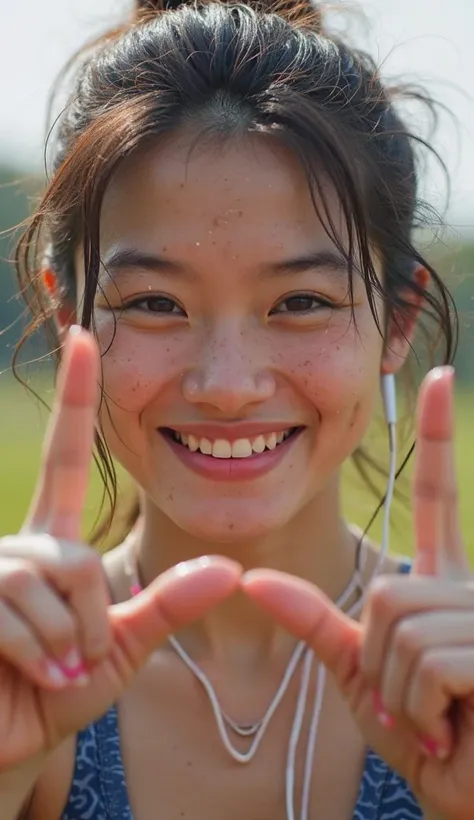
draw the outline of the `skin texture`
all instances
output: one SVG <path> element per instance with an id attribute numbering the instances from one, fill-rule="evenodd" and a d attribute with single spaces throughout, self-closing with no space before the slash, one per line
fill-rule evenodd
<path id="1" fill-rule="evenodd" d="M 298 162 L 276 146 L 257 139 L 189 152 L 189 136 L 184 134 L 125 163 L 111 184 L 103 205 L 101 247 L 104 264 L 95 315 L 98 345 L 88 333 L 70 333 L 36 495 L 22 533 L 0 541 L 0 605 L 4 628 L 0 636 L 0 765 L 5 769 L 48 753 L 49 760 L 36 787 L 29 820 L 57 818 L 67 796 L 74 757 L 74 732 L 118 699 L 125 764 L 134 815 L 140 820 L 154 817 L 158 799 L 165 817 L 282 819 L 286 817 L 281 788 L 285 751 L 296 695 L 294 687 L 272 727 L 256 767 L 229 768 L 201 693 L 165 641 L 173 631 L 214 682 L 225 709 L 242 721 L 260 717 L 275 692 L 297 636 L 306 638 L 329 671 L 314 777 L 311 819 L 352 817 L 367 742 L 408 779 L 431 819 L 468 820 L 472 815 L 474 648 L 467 625 L 474 619 L 473 590 L 457 522 L 453 458 L 452 372 L 434 370 L 421 390 L 418 414 L 418 446 L 413 498 L 417 555 L 413 577 L 399 577 L 395 560 L 384 563 L 385 576 L 370 588 L 360 624 L 347 618 L 332 603 L 352 577 L 355 539 L 339 514 L 339 469 L 363 436 L 372 417 L 381 372 L 393 372 L 402 364 L 409 342 L 390 330 L 384 344 L 379 334 L 361 280 L 354 279 L 354 305 L 348 301 L 345 274 L 327 265 L 289 272 L 289 260 L 335 250 L 317 218 Z M 185 468 L 156 428 L 205 421 L 231 426 L 239 421 L 274 422 L 277 429 L 298 425 L 306 427 L 279 464 L 263 478 L 239 482 L 210 481 Z M 115 456 L 141 487 L 142 518 L 133 538 L 145 591 L 131 602 L 122 547 L 109 555 L 102 566 L 91 550 L 78 542 L 95 425 L 99 423 Z M 112 267 L 111 256 L 127 248 L 168 260 L 158 268 Z M 294 317 L 289 299 L 303 293 L 308 311 Z M 99 367 L 105 396 L 97 422 Z M 364 580 L 368 583 L 377 553 L 370 549 Z M 77 253 L 79 300 L 85 276 Z M 338 205 L 331 199 L 332 217 L 338 225 Z"/>
<path id="2" fill-rule="evenodd" d="M 183 137 L 125 164 L 110 186 L 103 206 L 101 247 L 104 266 L 116 251 L 132 248 L 167 260 L 161 272 L 129 266 L 115 272 L 115 282 L 103 271 L 103 297 L 96 300 L 96 321 L 102 350 L 109 347 L 121 301 L 164 295 L 176 304 L 173 315 L 153 314 L 145 302 L 140 309 L 126 308 L 119 317 L 112 345 L 103 361 L 105 389 L 110 400 L 100 422 L 115 454 L 144 489 L 157 509 L 155 527 L 163 517 L 194 538 L 237 543 L 264 537 L 291 524 L 292 532 L 303 509 L 311 504 L 316 518 L 321 509 L 337 507 L 337 471 L 365 434 L 378 394 L 383 342 L 371 314 L 362 278 L 356 277 L 352 318 L 346 272 L 325 267 L 298 272 L 283 269 L 288 261 L 324 251 L 337 252 L 315 213 L 304 173 L 292 156 L 256 138 L 217 149 L 197 149 L 189 156 L 190 142 Z M 156 431 L 158 427 L 197 422 L 274 421 L 281 427 L 305 425 L 306 430 L 281 465 L 258 481 L 235 484 L 204 481 L 182 465 Z M 289 314 L 284 298 L 301 293 L 333 303 L 332 308 L 313 302 L 313 310 L 298 316 Z M 404 345 L 391 353 L 390 365 L 401 364 Z M 331 213 L 344 237 L 341 216 L 333 200 Z"/>

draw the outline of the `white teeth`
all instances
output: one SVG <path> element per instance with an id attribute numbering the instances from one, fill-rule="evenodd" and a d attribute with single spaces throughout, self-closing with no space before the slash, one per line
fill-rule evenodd
<path id="1" fill-rule="evenodd" d="M 188 439 L 187 445 L 192 452 L 196 452 L 199 449 L 200 445 L 200 441 L 196 437 L 191 434 L 189 436 L 189 441 Z"/>
<path id="2" fill-rule="evenodd" d="M 235 440 L 233 443 L 223 439 L 217 439 L 213 442 L 206 438 L 199 438 L 192 434 L 175 433 L 176 440 L 189 448 L 193 452 L 200 451 L 202 454 L 222 459 L 237 458 L 246 458 L 256 454 L 260 454 L 266 450 L 274 450 L 278 445 L 288 438 L 293 428 L 291 428 L 283 432 L 274 432 L 264 435 L 262 434 L 251 440 L 244 438 Z"/>
<path id="3" fill-rule="evenodd" d="M 217 458 L 222 458 L 226 459 L 231 458 L 232 454 L 232 446 L 230 442 L 220 439 L 216 439 L 212 445 L 212 455 Z"/>
<path id="4" fill-rule="evenodd" d="M 277 444 L 277 435 L 276 433 L 272 433 L 270 434 L 265 436 L 265 441 L 266 447 L 270 450 L 272 450 L 276 448 Z"/>
<path id="5" fill-rule="evenodd" d="M 207 455 L 211 455 L 212 453 L 213 447 L 211 441 L 205 438 L 201 438 L 198 449 L 204 454 Z"/>
<path id="6" fill-rule="evenodd" d="M 263 435 L 259 435 L 252 443 L 252 448 L 255 453 L 263 453 L 265 449 L 265 439 Z"/>
<path id="7" fill-rule="evenodd" d="M 252 455 L 252 445 L 248 439 L 240 439 L 232 442 L 232 458 L 245 458 Z"/>

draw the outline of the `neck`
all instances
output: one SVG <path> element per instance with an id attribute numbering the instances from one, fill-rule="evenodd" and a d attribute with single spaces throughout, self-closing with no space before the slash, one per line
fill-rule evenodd
<path id="1" fill-rule="evenodd" d="M 289 573 L 308 580 L 327 594 L 332 600 L 337 600 L 352 578 L 355 567 L 356 538 L 341 518 L 338 501 L 338 492 L 334 492 L 316 500 L 299 512 L 288 525 L 257 540 L 219 543 L 196 538 L 183 531 L 145 499 L 142 505 L 143 515 L 133 537 L 135 554 L 142 583 L 146 586 L 156 577 L 177 563 L 208 554 L 226 555 L 242 564 L 244 571 L 258 567 L 265 567 Z M 242 594 L 237 593 L 180 633 L 179 638 L 195 659 L 209 657 L 239 663 L 262 661 L 276 653 L 287 652 L 295 640 L 289 636 Z"/>

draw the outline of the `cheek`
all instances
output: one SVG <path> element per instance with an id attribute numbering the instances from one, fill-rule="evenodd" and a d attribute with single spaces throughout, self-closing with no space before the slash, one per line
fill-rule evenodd
<path id="1" fill-rule="evenodd" d="M 98 326 L 97 337 L 102 354 L 102 366 L 104 390 L 109 400 L 110 408 L 116 408 L 132 414 L 141 413 L 144 409 L 176 376 L 180 372 L 181 346 L 178 339 L 170 336 L 165 338 L 152 333 L 141 333 L 134 329 L 119 322 L 112 343 L 110 343 L 111 334 L 109 326 Z"/>
<path id="2" fill-rule="evenodd" d="M 365 424 L 372 411 L 375 398 L 378 392 L 382 343 L 377 331 L 373 334 L 370 327 L 365 332 L 358 321 L 357 331 L 352 324 L 336 322 L 316 334 L 302 334 L 289 340 L 285 347 L 275 354 L 284 363 L 284 368 L 299 391 L 317 411 L 325 424 L 339 420 L 351 426 L 359 426 L 358 415 L 362 416 L 361 423 Z"/>

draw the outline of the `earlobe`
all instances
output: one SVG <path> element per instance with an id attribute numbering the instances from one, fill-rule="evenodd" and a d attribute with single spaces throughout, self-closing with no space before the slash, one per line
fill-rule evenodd
<path id="1" fill-rule="evenodd" d="M 426 268 L 419 266 L 415 269 L 413 276 L 421 293 L 406 289 L 402 294 L 405 309 L 394 311 L 389 320 L 387 328 L 387 333 L 381 365 L 381 375 L 396 374 L 404 364 L 410 350 L 414 337 L 420 313 L 424 300 L 423 294 L 426 290 L 429 282 L 430 274 Z"/>
<path id="2" fill-rule="evenodd" d="M 41 275 L 43 287 L 46 292 L 51 305 L 53 309 L 54 320 L 59 338 L 63 342 L 64 336 L 72 324 L 76 324 L 76 310 L 61 298 L 60 288 L 57 276 L 50 268 L 45 268 Z"/>

